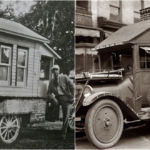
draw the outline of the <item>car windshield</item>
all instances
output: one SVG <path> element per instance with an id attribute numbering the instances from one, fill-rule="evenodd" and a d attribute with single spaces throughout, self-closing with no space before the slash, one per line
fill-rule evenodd
<path id="1" fill-rule="evenodd" d="M 116 51 L 115 53 L 115 51 L 107 53 L 104 53 L 100 55 L 101 57 L 101 69 L 102 73 L 104 71 L 115 70 L 123 68 L 125 72 L 126 71 L 129 71 L 129 68 L 133 68 L 133 64 L 132 51 L 130 50 L 126 50 L 124 51 Z"/>

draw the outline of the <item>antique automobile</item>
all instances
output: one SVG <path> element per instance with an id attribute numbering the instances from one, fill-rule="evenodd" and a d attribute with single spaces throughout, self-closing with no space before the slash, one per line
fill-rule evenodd
<path id="1" fill-rule="evenodd" d="M 60 57 L 53 49 L 48 46 L 49 40 L 41 36 L 22 25 L 18 23 L 4 19 L 0 18 L 0 145 L 10 145 L 16 142 L 20 134 L 21 129 L 29 124 L 41 122 L 45 121 L 46 112 L 46 108 L 52 109 L 50 104 L 46 105 L 48 83 L 52 76 L 50 69 L 53 65 L 55 59 L 60 59 Z M 74 123 L 71 119 L 73 112 L 73 110 L 70 114 L 69 126 L 73 129 Z"/>
<path id="2" fill-rule="evenodd" d="M 96 62 L 99 63 L 99 71 L 95 72 L 83 72 L 76 76 L 76 130 L 85 130 L 86 135 L 89 141 L 97 147 L 102 149 L 114 146 L 117 143 L 121 136 L 124 128 L 126 125 L 135 122 L 139 122 L 148 124 L 150 120 L 150 20 L 146 20 L 148 21 L 144 21 L 123 27 L 111 35 L 94 48 L 90 50 L 98 51 L 98 57 Z"/>

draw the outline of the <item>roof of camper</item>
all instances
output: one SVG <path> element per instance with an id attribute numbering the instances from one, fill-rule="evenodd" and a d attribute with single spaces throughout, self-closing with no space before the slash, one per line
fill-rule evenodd
<path id="1" fill-rule="evenodd" d="M 17 35 L 18 36 L 23 37 L 34 40 L 43 42 L 48 43 L 49 43 L 49 40 L 38 34 L 31 30 L 19 23 L 12 21 L 1 18 L 0 19 L 0 32 L 8 33 L 13 35 Z"/>
<path id="2" fill-rule="evenodd" d="M 145 20 L 147 21 L 142 21 L 137 23 L 126 26 L 123 27 L 118 30 L 111 35 L 106 39 L 99 44 L 94 48 L 91 50 L 95 50 L 102 49 L 107 47 L 111 47 L 117 45 L 121 45 L 126 43 L 130 43 L 131 41 L 132 40 L 150 28 L 150 20 Z"/>

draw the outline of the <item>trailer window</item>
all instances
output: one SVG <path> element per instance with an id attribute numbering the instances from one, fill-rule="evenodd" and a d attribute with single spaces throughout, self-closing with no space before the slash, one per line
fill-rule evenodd
<path id="1" fill-rule="evenodd" d="M 146 69 L 150 68 L 150 47 L 140 47 L 139 53 L 140 57 L 140 68 L 142 69 Z"/>
<path id="2" fill-rule="evenodd" d="M 10 85 L 10 79 L 11 63 L 11 53 L 12 49 L 11 51 L 12 48 L 9 46 L 1 45 L 0 48 L 0 85 L 4 86 L 9 85 Z"/>
<path id="3" fill-rule="evenodd" d="M 18 48 L 17 64 L 17 86 L 26 86 L 27 74 L 27 57 L 28 51 L 26 49 Z"/>
<path id="4" fill-rule="evenodd" d="M 47 80 L 49 80 L 49 78 L 50 74 L 49 76 L 50 70 L 50 58 L 45 56 L 41 56 L 41 64 L 40 75 L 40 79 Z"/>

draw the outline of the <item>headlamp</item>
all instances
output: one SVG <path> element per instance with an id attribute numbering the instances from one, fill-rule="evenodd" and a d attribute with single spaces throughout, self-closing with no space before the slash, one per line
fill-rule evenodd
<path id="1" fill-rule="evenodd" d="M 87 85 L 84 87 L 83 94 L 83 95 L 85 98 L 89 96 L 93 93 L 93 88 L 91 86 Z"/>

